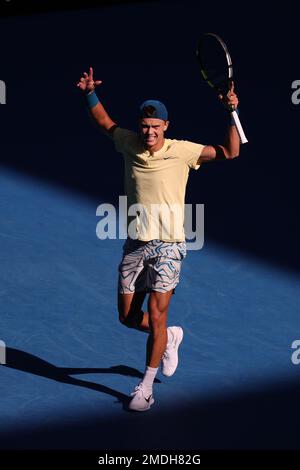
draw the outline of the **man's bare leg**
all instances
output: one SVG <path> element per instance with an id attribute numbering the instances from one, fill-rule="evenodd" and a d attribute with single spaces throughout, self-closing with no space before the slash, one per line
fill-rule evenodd
<path id="1" fill-rule="evenodd" d="M 118 303 L 119 319 L 121 323 L 130 328 L 133 328 L 143 332 L 150 333 L 149 320 L 149 316 L 148 312 L 142 311 L 142 307 L 144 300 L 146 296 L 146 292 L 134 292 L 136 293 L 122 294 L 118 293 Z"/>
<path id="2" fill-rule="evenodd" d="M 147 343 L 146 365 L 153 368 L 158 368 L 167 345 L 167 324 L 168 310 L 173 290 L 163 293 L 157 292 L 155 291 L 151 292 L 148 301 L 148 308 L 149 312 L 148 316 L 149 326 L 151 331 Z"/>
<path id="3" fill-rule="evenodd" d="M 150 293 L 148 301 L 148 307 L 149 313 L 141 310 L 147 292 L 132 293 L 128 294 L 118 294 L 118 300 L 119 318 L 122 324 L 127 326 L 150 334 L 147 343 L 147 349 L 146 364 L 151 367 L 158 367 L 163 354 L 166 348 L 167 342 L 167 318 L 168 310 L 173 290 L 163 293 L 154 291 Z"/>
<path id="4" fill-rule="evenodd" d="M 173 290 L 167 293 L 151 292 L 148 301 L 148 308 L 149 314 L 140 316 L 142 320 L 140 324 L 144 330 L 150 333 L 148 338 L 147 345 L 146 366 L 144 375 L 142 380 L 131 395 L 133 396 L 129 404 L 129 409 L 137 411 L 144 411 L 150 408 L 154 402 L 153 393 L 153 384 L 158 368 L 167 345 L 167 318 L 169 305 Z M 137 304 L 139 308 L 143 304 Z M 140 301 L 143 300 L 141 296 Z"/>

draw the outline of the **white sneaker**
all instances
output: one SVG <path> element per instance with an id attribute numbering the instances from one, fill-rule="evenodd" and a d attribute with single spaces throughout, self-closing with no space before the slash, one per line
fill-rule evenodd
<path id="1" fill-rule="evenodd" d="M 171 336 L 171 340 L 168 342 L 166 350 L 162 358 L 161 369 L 163 375 L 167 376 L 171 376 L 175 373 L 178 363 L 178 350 L 179 346 L 182 341 L 183 337 L 183 329 L 177 326 L 167 327 L 168 333 L 168 337 Z"/>
<path id="2" fill-rule="evenodd" d="M 139 384 L 139 385 L 135 387 L 135 391 L 130 395 L 133 396 L 133 397 L 128 406 L 130 410 L 141 411 L 145 411 L 149 409 L 154 402 L 154 399 L 152 394 L 147 393 L 146 389 L 142 383 Z"/>

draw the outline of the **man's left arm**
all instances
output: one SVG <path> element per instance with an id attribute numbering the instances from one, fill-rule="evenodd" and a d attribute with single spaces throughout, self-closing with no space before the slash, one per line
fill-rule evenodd
<path id="1" fill-rule="evenodd" d="M 223 145 L 208 145 L 204 147 L 198 160 L 198 164 L 205 162 L 217 160 L 224 160 L 231 159 L 235 158 L 239 156 L 240 146 L 240 138 L 235 125 L 232 123 L 228 129 L 225 137 L 225 141 Z M 239 102 L 237 96 L 234 92 L 234 86 L 233 82 L 230 90 L 226 97 L 223 97 L 221 94 L 219 97 L 227 108 L 233 105 L 236 110 Z"/>

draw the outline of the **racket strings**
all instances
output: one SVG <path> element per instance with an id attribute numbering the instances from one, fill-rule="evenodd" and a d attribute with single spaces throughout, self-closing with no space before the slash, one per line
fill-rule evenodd
<path id="1" fill-rule="evenodd" d="M 230 79 L 233 75 L 233 70 L 231 58 L 224 42 L 216 35 L 212 33 L 208 33 L 204 35 L 198 45 L 197 55 L 200 65 L 201 72 L 204 79 L 210 86 L 220 91 L 227 93 L 230 88 Z"/>

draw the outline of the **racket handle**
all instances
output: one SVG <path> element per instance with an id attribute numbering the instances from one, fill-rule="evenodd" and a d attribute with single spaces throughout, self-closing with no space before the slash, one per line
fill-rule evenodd
<path id="1" fill-rule="evenodd" d="M 237 131 L 239 135 L 241 143 L 244 144 L 248 142 L 248 141 L 244 133 L 242 126 L 240 122 L 239 117 L 236 111 L 232 111 L 231 114 L 231 116 L 237 129 Z"/>

